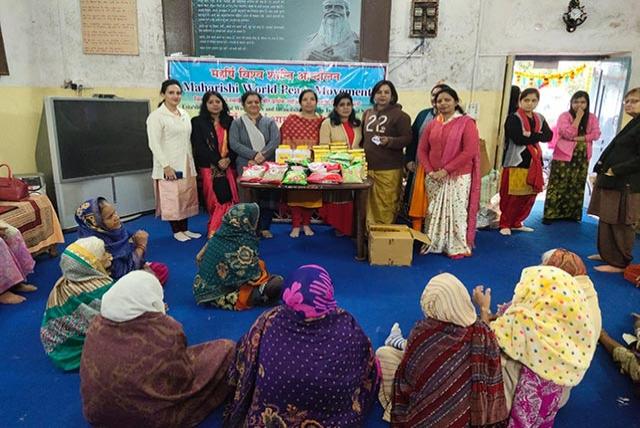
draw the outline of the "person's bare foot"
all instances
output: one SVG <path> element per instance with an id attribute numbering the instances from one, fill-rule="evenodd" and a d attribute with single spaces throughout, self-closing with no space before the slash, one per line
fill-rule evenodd
<path id="1" fill-rule="evenodd" d="M 598 254 L 588 255 L 587 259 L 595 261 L 602 261 L 602 259 L 600 255 Z"/>
<path id="2" fill-rule="evenodd" d="M 31 284 L 21 283 L 14 287 L 13 288 L 14 291 L 21 292 L 32 292 L 37 291 L 37 287 Z"/>
<path id="3" fill-rule="evenodd" d="M 608 265 L 600 265 L 595 267 L 594 268 L 594 269 L 600 272 L 611 273 L 622 273 L 624 270 L 624 268 L 619 268 L 614 266 Z"/>
<path id="4" fill-rule="evenodd" d="M 303 225 L 303 231 L 306 236 L 314 236 L 315 233 L 313 231 L 308 225 Z"/>
<path id="5" fill-rule="evenodd" d="M 15 294 L 9 291 L 7 291 L 1 294 L 0 295 L 0 304 L 18 304 L 23 303 L 26 299 L 25 297 Z"/>
<path id="6" fill-rule="evenodd" d="M 298 238 L 300 234 L 300 228 L 298 227 L 293 227 L 291 231 L 289 236 L 292 238 Z"/>

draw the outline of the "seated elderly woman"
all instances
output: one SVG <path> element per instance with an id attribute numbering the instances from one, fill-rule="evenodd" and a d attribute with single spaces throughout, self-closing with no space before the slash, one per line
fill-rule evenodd
<path id="1" fill-rule="evenodd" d="M 27 275 L 33 271 L 35 263 L 28 250 L 21 234 L 17 229 L 5 222 L 0 221 L 0 304 L 18 304 L 27 300 L 22 296 L 14 293 L 17 292 L 31 292 L 37 290 L 35 286 L 25 283 Z"/>
<path id="2" fill-rule="evenodd" d="M 103 297 L 100 315 L 95 318 L 88 330 L 80 368 L 81 392 L 84 414 L 90 424 L 97 426 L 148 427 L 189 427 L 197 425 L 216 407 L 224 401 L 230 391 L 225 380 L 227 370 L 233 359 L 235 344 L 229 340 L 216 340 L 189 347 L 181 325 L 166 314 L 162 287 L 156 277 L 144 271 L 135 271 L 121 277 Z"/>
<path id="3" fill-rule="evenodd" d="M 87 200 L 76 209 L 75 219 L 78 226 L 78 233 L 80 237 L 95 236 L 103 240 L 109 253 L 114 257 L 110 271 L 112 278 L 117 279 L 134 270 L 147 269 L 157 276 L 161 283 L 165 283 L 168 277 L 168 269 L 165 264 L 154 262 L 146 263 L 145 258 L 148 241 L 148 233 L 140 229 L 132 234 L 123 226 L 114 206 L 104 198 L 99 198 Z"/>
<path id="4" fill-rule="evenodd" d="M 99 314 L 102 296 L 114 284 L 107 271 L 111 263 L 111 255 L 105 251 L 105 242 L 95 237 L 79 238 L 67 247 L 61 256 L 60 263 L 62 274 L 49 294 L 40 332 L 41 341 L 46 353 L 56 366 L 64 370 L 74 370 L 79 368 L 81 356 L 87 330 L 92 319 Z"/>
<path id="5" fill-rule="evenodd" d="M 200 265 L 193 284 L 193 291 L 196 302 L 230 310 L 241 310 L 256 306 L 273 304 L 279 297 L 284 279 L 278 275 L 271 275 L 267 272 L 265 263 L 259 259 L 258 246 L 259 242 L 256 233 L 259 216 L 259 208 L 256 203 L 235 205 L 224 215 L 221 226 L 195 258 Z"/>
<path id="6" fill-rule="evenodd" d="M 593 305 L 577 280 L 566 271 L 556 266 L 543 265 L 525 268 L 515 289 L 513 300 L 499 310 L 498 318 L 490 324 L 502 351 L 503 376 L 507 401 L 510 412 L 509 427 L 521 428 L 551 427 L 558 411 L 566 397 L 566 389 L 575 386 L 581 381 L 593 358 L 598 338 L 599 310 L 594 314 Z M 481 318 L 486 321 L 491 318 L 490 309 L 491 300 L 490 289 L 484 291 L 481 285 L 474 290 L 474 300 L 480 308 Z"/>
<path id="7" fill-rule="evenodd" d="M 467 289 L 456 277 L 448 273 L 442 273 L 432 278 L 424 289 L 420 302 L 425 318 L 416 323 L 407 342 L 403 338 L 396 323 L 384 347 L 376 351 L 382 368 L 383 382 L 379 397 L 385 411 L 385 418 L 395 427 L 504 426 L 508 417 L 503 388 L 498 344 L 488 325 L 478 319 Z"/>
<path id="8" fill-rule="evenodd" d="M 619 365 L 621 372 L 629 376 L 633 382 L 637 385 L 637 391 L 640 392 L 640 314 L 632 313 L 634 320 L 634 334 L 632 335 L 627 333 L 623 335 L 624 341 L 630 344 L 628 348 L 610 337 L 606 331 L 602 330 L 599 340 L 605 349 L 612 357 L 614 361 Z"/>
<path id="9" fill-rule="evenodd" d="M 229 372 L 229 381 L 236 391 L 233 400 L 225 409 L 224 427 L 268 426 L 279 427 L 362 427 L 367 411 L 375 396 L 378 383 L 378 371 L 370 341 L 351 314 L 337 307 L 332 280 L 325 268 L 314 265 L 300 266 L 288 279 L 283 295 L 284 304 L 262 314 L 239 344 L 235 362 Z"/>

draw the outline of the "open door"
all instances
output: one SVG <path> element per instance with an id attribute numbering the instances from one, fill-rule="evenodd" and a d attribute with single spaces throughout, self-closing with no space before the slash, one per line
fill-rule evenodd
<path id="1" fill-rule="evenodd" d="M 628 89 L 631 63 L 631 57 L 624 57 L 613 57 L 599 61 L 594 70 L 594 74 L 590 93 L 592 97 L 592 111 L 598 118 L 602 134 L 599 140 L 593 142 L 593 152 L 588 171 L 592 171 L 600 155 L 615 136 L 619 130 L 623 121 L 623 103 L 624 95 Z"/>
<path id="2" fill-rule="evenodd" d="M 497 140 L 495 149 L 495 153 L 493 153 L 493 168 L 498 170 L 502 164 L 503 154 L 505 141 L 504 128 L 504 124 L 508 114 L 513 77 L 514 70 L 515 56 L 507 56 L 505 63 L 505 71 L 503 85 L 503 94 L 498 125 Z"/>

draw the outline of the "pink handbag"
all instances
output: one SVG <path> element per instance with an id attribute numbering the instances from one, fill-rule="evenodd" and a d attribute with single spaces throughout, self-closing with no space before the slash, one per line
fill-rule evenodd
<path id="1" fill-rule="evenodd" d="M 8 171 L 8 177 L 0 177 L 0 200 L 5 201 L 19 201 L 28 197 L 29 195 L 27 184 L 21 180 L 13 177 L 11 169 L 8 164 L 0 164 L 0 168 L 4 166 Z"/>

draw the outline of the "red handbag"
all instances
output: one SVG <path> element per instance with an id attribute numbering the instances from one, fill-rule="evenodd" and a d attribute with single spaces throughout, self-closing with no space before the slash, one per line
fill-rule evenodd
<path id="1" fill-rule="evenodd" d="M 13 177 L 10 166 L 6 164 L 0 164 L 0 168 L 6 167 L 8 171 L 8 177 L 0 177 L 0 200 L 5 201 L 19 201 L 28 197 L 29 195 L 27 184 L 21 180 Z"/>

